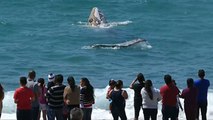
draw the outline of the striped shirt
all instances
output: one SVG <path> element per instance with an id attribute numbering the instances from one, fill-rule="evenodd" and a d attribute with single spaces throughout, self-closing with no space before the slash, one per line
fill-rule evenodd
<path id="1" fill-rule="evenodd" d="M 83 88 L 81 88 L 80 93 L 80 108 L 92 108 L 92 104 L 93 105 L 95 101 L 94 100 L 94 96 L 92 94 L 88 94 L 87 88 L 85 87 Z"/>
<path id="2" fill-rule="evenodd" d="M 61 84 L 60 85 L 56 85 L 52 87 L 48 90 L 46 95 L 48 102 L 47 102 L 49 107 L 53 109 L 56 109 L 63 108 L 64 102 L 63 97 L 64 89 L 66 86 Z"/>

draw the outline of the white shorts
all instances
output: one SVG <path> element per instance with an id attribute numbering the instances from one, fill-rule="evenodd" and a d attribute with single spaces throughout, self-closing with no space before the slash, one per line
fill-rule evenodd
<path id="1" fill-rule="evenodd" d="M 47 105 L 45 104 L 40 104 L 40 110 L 47 110 Z"/>

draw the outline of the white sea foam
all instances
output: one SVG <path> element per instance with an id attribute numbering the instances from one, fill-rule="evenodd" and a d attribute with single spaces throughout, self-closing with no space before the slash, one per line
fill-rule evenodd
<path id="1" fill-rule="evenodd" d="M 100 89 L 95 89 L 95 97 L 96 101 L 94 107 L 93 105 L 92 118 L 94 120 L 111 120 L 113 119 L 108 109 L 108 105 L 109 103 L 107 99 L 106 100 L 106 96 L 107 86 L 106 88 Z M 4 102 L 3 100 L 4 108 L 3 106 L 2 120 L 15 120 L 16 118 L 15 109 L 16 111 L 16 106 L 13 101 L 13 97 L 14 91 L 8 91 L 10 92 L 6 92 Z M 126 112 L 128 119 L 128 120 L 132 120 L 134 116 L 133 99 L 134 93 L 133 95 L 133 90 L 127 88 L 124 90 L 127 90 L 129 97 L 126 101 Z M 208 109 L 207 114 L 208 120 L 213 120 L 213 109 L 211 109 L 213 106 L 213 90 L 210 90 L 208 96 Z M 180 111 L 179 116 L 179 120 L 185 120 L 185 116 L 184 111 Z M 159 103 L 158 116 L 158 120 L 161 120 L 162 115 L 160 110 L 161 108 L 161 103 Z M 143 115 L 142 110 L 139 117 L 141 119 L 143 119 Z M 184 100 L 180 99 L 182 104 L 183 106 L 183 101 Z"/>
<path id="2" fill-rule="evenodd" d="M 92 28 L 100 28 L 98 29 L 102 28 L 100 29 L 110 28 L 114 28 L 112 27 L 127 25 L 132 23 L 133 22 L 128 20 L 126 21 L 115 22 L 111 22 L 104 24 L 102 24 L 98 26 L 91 26 L 87 24 L 89 23 L 86 22 L 78 21 L 78 23 L 80 26 Z"/>

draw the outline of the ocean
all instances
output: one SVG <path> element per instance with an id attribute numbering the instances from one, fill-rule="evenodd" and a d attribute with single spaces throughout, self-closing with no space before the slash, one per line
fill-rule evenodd
<path id="1" fill-rule="evenodd" d="M 27 76 L 29 70 L 35 70 L 37 74 L 36 78 L 44 77 L 47 80 L 48 73 L 60 74 L 64 75 L 64 84 L 67 84 L 66 79 L 69 75 L 73 75 L 78 84 L 81 77 L 87 77 L 95 88 L 96 103 L 93 110 L 92 118 L 100 120 L 107 119 L 113 119 L 108 109 L 108 102 L 105 98 L 108 82 L 111 79 L 120 79 L 124 81 L 124 89 L 128 91 L 129 97 L 126 109 L 128 119 L 132 119 L 134 115 L 133 102 L 133 91 L 127 88 L 139 72 L 143 73 L 146 79 L 152 80 L 155 87 L 159 88 L 164 84 L 163 75 L 170 74 L 175 80 L 180 90 L 186 88 L 186 79 L 190 77 L 195 80 L 198 79 L 197 72 L 200 68 L 206 70 L 206 78 L 210 80 L 213 79 L 213 61 L 213 45 L 209 43 L 212 41 L 213 25 L 213 13 L 212 0 L 110 0 L 106 1 L 100 0 L 21 0 L 0 0 L 0 70 L 1 68 L 0 82 L 3 86 L 5 90 L 4 106 L 2 116 L 3 120 L 16 119 L 15 114 L 16 106 L 13 102 L 13 98 L 14 90 L 19 87 L 19 76 Z M 87 20 L 93 7 L 98 7 L 104 14 L 108 22 L 108 26 L 94 27 L 87 26 Z M 122 48 L 92 48 L 91 46 L 95 44 L 117 44 L 130 41 L 136 39 L 144 39 L 148 42 L 143 42 L 130 47 Z M 207 115 L 209 120 L 213 120 L 213 86 L 210 86 L 208 98 L 209 102 Z M 180 111 L 180 119 L 185 120 L 184 112 Z M 161 119 L 160 102 L 159 107 L 158 118 Z M 143 116 L 141 111 L 140 117 L 142 120 Z"/>

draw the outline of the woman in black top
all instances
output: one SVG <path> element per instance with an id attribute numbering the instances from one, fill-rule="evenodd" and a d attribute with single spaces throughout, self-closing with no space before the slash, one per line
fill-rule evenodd
<path id="1" fill-rule="evenodd" d="M 123 85 L 123 81 L 122 80 L 118 80 L 116 83 L 114 90 L 112 90 L 109 96 L 112 100 L 112 108 L 111 112 L 114 119 L 114 120 L 118 120 L 118 118 L 119 116 L 121 120 L 127 120 L 126 114 L 125 111 L 125 99 L 129 98 L 128 97 L 128 95 L 126 91 L 124 90 L 122 90 Z"/>
<path id="2" fill-rule="evenodd" d="M 134 91 L 134 104 L 135 116 L 134 120 L 138 120 L 140 110 L 142 105 L 142 101 L 141 90 L 144 86 L 145 79 L 143 74 L 141 73 L 139 73 L 136 78 L 135 81 L 134 79 L 130 85 L 130 89 L 133 89 Z"/>
<path id="3" fill-rule="evenodd" d="M 80 96 L 80 107 L 83 111 L 83 120 L 91 120 L 92 109 L 92 105 L 93 105 L 95 101 L 94 96 L 94 89 L 92 85 L 91 85 L 89 80 L 88 79 L 84 77 L 85 78 L 81 78 L 80 85 L 81 85 Z"/>

